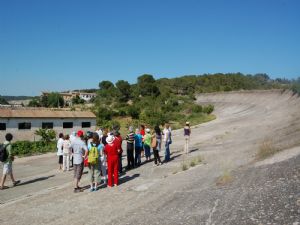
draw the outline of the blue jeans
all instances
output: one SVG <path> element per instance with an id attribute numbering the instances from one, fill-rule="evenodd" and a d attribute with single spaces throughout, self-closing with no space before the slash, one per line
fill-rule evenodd
<path id="1" fill-rule="evenodd" d="M 148 145 L 144 145 L 145 153 L 146 158 L 150 158 L 151 156 L 150 146 Z"/>
<path id="2" fill-rule="evenodd" d="M 166 142 L 165 145 L 165 160 L 166 162 L 170 160 L 170 148 L 169 147 L 170 143 L 168 142 Z"/>

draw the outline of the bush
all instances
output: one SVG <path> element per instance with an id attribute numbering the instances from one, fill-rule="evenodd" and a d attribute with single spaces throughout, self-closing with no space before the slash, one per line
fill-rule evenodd
<path id="1" fill-rule="evenodd" d="M 208 106 L 204 106 L 202 110 L 203 112 L 207 114 L 211 114 L 213 112 L 214 108 L 214 106 L 212 105 L 206 105 Z"/>
<path id="2" fill-rule="evenodd" d="M 54 130 L 50 129 L 43 129 L 41 128 L 35 131 L 35 133 L 36 135 L 41 136 L 42 141 L 47 143 L 53 141 L 51 140 L 55 139 L 56 135 L 56 132 Z"/>
<path id="3" fill-rule="evenodd" d="M 40 153 L 53 152 L 57 150 L 56 147 L 56 142 L 54 141 L 46 143 L 47 142 L 39 141 L 34 142 L 26 141 L 17 141 L 12 144 L 13 152 L 15 156 L 25 156 L 32 155 Z"/>

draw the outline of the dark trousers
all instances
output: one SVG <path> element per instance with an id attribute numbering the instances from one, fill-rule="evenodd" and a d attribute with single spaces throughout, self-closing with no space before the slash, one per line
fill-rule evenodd
<path id="1" fill-rule="evenodd" d="M 156 164 L 158 163 L 156 162 L 161 163 L 160 156 L 159 155 L 159 151 L 157 149 L 153 149 L 154 157 L 155 164 Z"/>
<path id="2" fill-rule="evenodd" d="M 120 153 L 119 156 L 119 173 L 122 173 L 122 153 Z"/>
<path id="3" fill-rule="evenodd" d="M 127 143 L 127 169 L 131 169 L 134 168 L 134 144 Z"/>
<path id="4" fill-rule="evenodd" d="M 135 166 L 140 166 L 141 164 L 141 153 L 142 147 L 136 146 L 135 147 Z"/>

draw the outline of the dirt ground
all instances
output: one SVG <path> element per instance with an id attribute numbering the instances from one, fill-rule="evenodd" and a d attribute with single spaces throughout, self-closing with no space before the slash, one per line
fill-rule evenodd
<path id="1" fill-rule="evenodd" d="M 160 166 L 153 166 L 152 162 L 146 163 L 139 168 L 124 173 L 120 179 L 121 185 L 110 189 L 103 187 L 99 191 L 90 193 L 88 189 L 82 193 L 74 194 L 72 186 L 72 172 L 61 173 L 57 169 L 57 157 L 53 154 L 17 159 L 14 165 L 15 176 L 23 181 L 21 185 L 0 191 L 0 224 L 100 224 L 208 224 L 300 224 L 300 99 L 291 92 L 276 91 L 249 91 L 198 95 L 197 99 L 198 103 L 210 103 L 215 105 L 216 120 L 192 127 L 192 132 L 189 155 L 183 154 L 183 130 L 172 131 L 173 139 L 171 161 Z M 256 161 L 255 155 L 265 140 L 281 152 L 264 160 Z M 201 163 L 184 171 L 181 164 L 188 164 L 199 156 L 203 159 Z M 88 177 L 85 173 L 81 186 L 88 186 Z M 125 156 L 122 165 L 126 165 Z M 159 155 L 164 156 L 162 150 Z"/>

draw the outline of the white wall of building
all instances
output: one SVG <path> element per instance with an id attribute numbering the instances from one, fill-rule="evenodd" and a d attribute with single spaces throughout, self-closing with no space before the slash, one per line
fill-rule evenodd
<path id="1" fill-rule="evenodd" d="M 38 119 L 34 118 L 30 119 L 31 118 L 14 118 L 8 119 L 0 118 L 0 123 L 6 123 L 6 130 L 0 130 L 0 143 L 4 142 L 6 133 L 12 133 L 14 137 L 13 141 L 23 140 L 27 140 L 32 141 L 41 139 L 40 137 L 34 134 L 37 129 L 42 128 L 42 123 L 48 122 L 53 124 L 53 130 L 55 130 L 58 136 L 59 132 L 66 134 L 71 134 L 72 131 L 76 131 L 80 130 L 87 131 L 94 131 L 96 128 L 96 119 L 90 119 L 92 118 L 86 119 L 82 118 L 70 119 L 42 119 L 38 118 Z M 23 122 L 31 123 L 31 129 L 26 129 L 22 130 L 18 129 L 19 123 L 25 123 Z M 73 128 L 68 128 L 70 129 L 63 128 L 63 122 L 73 122 Z M 91 128 L 82 128 L 82 122 L 91 122 Z"/>

